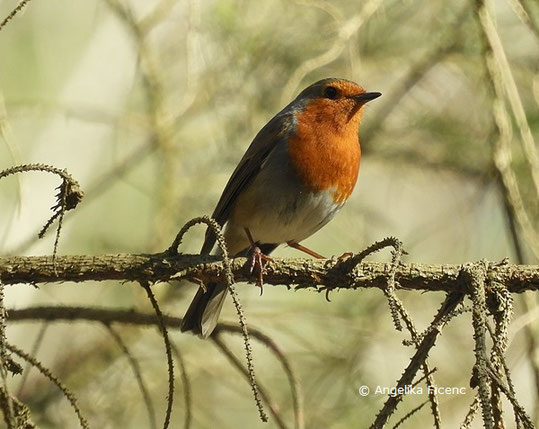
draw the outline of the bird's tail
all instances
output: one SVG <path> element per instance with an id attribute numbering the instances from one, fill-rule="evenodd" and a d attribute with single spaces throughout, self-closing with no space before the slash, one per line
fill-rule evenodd
<path id="1" fill-rule="evenodd" d="M 213 283 L 208 283 L 205 290 L 201 287 L 197 292 L 190 305 L 181 323 L 181 332 L 190 331 L 203 338 L 210 336 L 216 326 L 221 311 L 227 294 L 227 286 Z"/>

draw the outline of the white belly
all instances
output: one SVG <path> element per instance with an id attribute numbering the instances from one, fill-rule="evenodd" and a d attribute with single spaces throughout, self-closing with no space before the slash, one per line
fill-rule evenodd
<path id="1" fill-rule="evenodd" d="M 225 235 L 231 255 L 241 251 L 250 245 L 244 229 L 248 228 L 255 242 L 280 244 L 291 241 L 300 242 L 317 231 L 328 222 L 342 205 L 334 202 L 332 191 L 325 191 L 315 194 L 308 192 L 297 192 L 297 188 L 284 191 L 279 190 L 276 195 L 266 194 L 262 195 L 246 192 L 238 199 L 233 215 L 226 226 Z"/>

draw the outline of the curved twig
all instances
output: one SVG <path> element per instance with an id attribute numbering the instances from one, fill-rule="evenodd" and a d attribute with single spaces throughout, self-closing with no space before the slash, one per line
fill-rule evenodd
<path id="1" fill-rule="evenodd" d="M 217 347 L 225 356 L 233 366 L 237 368 L 246 378 L 250 384 L 250 378 L 248 370 L 243 366 L 241 362 L 227 346 L 218 333 L 214 333 L 209 337 Z M 277 426 L 281 429 L 288 429 L 288 427 L 285 423 L 279 411 L 277 406 L 263 387 L 259 384 L 257 384 L 260 396 L 264 402 L 268 405 L 270 412 L 274 419 Z"/>
<path id="2" fill-rule="evenodd" d="M 118 323 L 125 323 L 144 326 L 160 324 L 156 314 L 146 314 L 131 310 L 115 310 L 98 308 L 76 307 L 35 307 L 24 309 L 9 309 L 9 321 L 13 322 L 39 319 L 53 322 L 69 320 L 99 321 L 105 324 Z M 303 397 L 299 382 L 289 360 L 277 344 L 268 336 L 259 330 L 251 327 L 250 332 L 251 336 L 267 346 L 275 355 L 282 365 L 290 383 L 296 424 L 296 429 L 304 429 L 304 422 Z M 240 326 L 227 323 L 219 323 L 215 329 L 215 333 L 231 332 L 229 333 L 243 334 Z M 181 322 L 181 318 L 163 315 L 162 322 L 170 328 L 179 329 Z M 171 343 L 173 351 L 175 346 Z"/>
<path id="3" fill-rule="evenodd" d="M 45 336 L 45 334 L 48 328 L 48 323 L 43 322 L 35 339 L 31 350 L 29 354 L 31 356 L 36 356 Z M 22 375 L 21 380 L 18 387 L 17 396 L 20 396 L 24 387 L 24 385 L 28 376 L 31 365 L 28 361 L 27 364 L 23 371 Z"/>
<path id="4" fill-rule="evenodd" d="M 2 30 L 4 26 L 18 14 L 31 0 L 21 0 L 19 3 L 10 13 L 0 24 L 0 31 Z"/>
<path id="5" fill-rule="evenodd" d="M 142 376 L 142 372 L 139 363 L 129 350 L 126 343 L 123 340 L 117 331 L 109 323 L 103 323 L 107 330 L 125 355 L 130 365 L 144 400 L 148 414 L 150 428 L 156 429 L 156 419 L 154 407 L 148 390 Z"/>
<path id="6" fill-rule="evenodd" d="M 225 239 L 220 226 L 214 219 L 208 216 L 201 216 L 193 219 L 185 224 L 178 233 L 170 247 L 166 250 L 165 254 L 176 255 L 179 247 L 185 234 L 192 226 L 202 223 L 206 224 L 216 237 L 217 244 L 221 251 L 223 263 L 225 280 L 233 301 L 238 317 L 242 332 L 251 387 L 259 415 L 263 422 L 267 422 L 267 418 L 260 400 L 255 376 L 252 353 L 247 325 L 240 301 L 234 286 L 234 277 L 232 270 Z"/>
<path id="7" fill-rule="evenodd" d="M 186 411 L 185 412 L 185 416 L 184 425 L 183 429 L 188 429 L 191 427 L 192 415 L 192 405 L 191 388 L 191 384 L 187 372 L 185 364 L 183 357 L 178 348 L 174 343 L 171 342 L 172 350 L 178 361 L 180 372 L 180 374 L 184 388 L 184 398 Z"/>
<path id="8" fill-rule="evenodd" d="M 376 12 L 383 2 L 380 0 L 368 0 L 370 1 L 364 2 L 360 12 L 343 22 L 340 22 L 338 27 L 339 31 L 331 46 L 324 52 L 316 56 L 305 61 L 293 71 L 290 77 L 282 90 L 281 103 L 284 104 L 293 97 L 291 96 L 301 81 L 308 73 L 336 60 L 345 48 L 348 42 L 360 29 L 370 16 Z"/>
<path id="9" fill-rule="evenodd" d="M 79 204 L 82 199 L 84 194 L 80 187 L 79 183 L 66 171 L 53 166 L 37 163 L 39 164 L 26 164 L 13 167 L 0 171 L 0 179 L 14 174 L 31 171 L 36 171 L 47 172 L 58 175 L 62 178 L 62 184 L 56 189 L 60 190 L 56 196 L 56 205 L 52 207 L 53 214 L 45 224 L 38 234 L 38 238 L 43 238 L 45 233 L 53 222 L 58 218 L 58 225 L 55 238 L 53 250 L 53 263 L 56 256 L 59 238 L 63 222 L 65 212 L 73 209 Z"/>
<path id="10" fill-rule="evenodd" d="M 163 424 L 163 429 L 167 429 L 170 423 L 172 411 L 174 392 L 174 365 L 172 357 L 170 338 L 164 321 L 162 313 L 155 297 L 148 282 L 141 282 L 140 283 L 145 290 L 155 312 L 160 330 L 164 341 L 168 368 L 168 385 L 167 406 L 164 423 Z"/>
<path id="11" fill-rule="evenodd" d="M 50 372 L 50 370 L 45 367 L 37 360 L 20 349 L 13 345 L 6 343 L 7 349 L 11 351 L 30 363 L 34 366 L 46 377 L 51 381 L 60 389 L 71 404 L 75 411 L 79 420 L 81 427 L 85 429 L 89 429 L 88 423 L 82 415 L 81 411 L 77 403 L 76 398 L 73 393 L 69 391 L 65 385 Z"/>
<path id="12" fill-rule="evenodd" d="M 410 411 L 397 422 L 393 427 L 393 429 L 397 429 L 400 426 L 407 420 L 420 410 L 428 403 L 429 403 L 429 400 L 425 400 L 425 401 L 421 403 L 421 404 L 414 408 Z"/>
<path id="13" fill-rule="evenodd" d="M 388 302 L 390 310 L 396 330 L 402 331 L 401 319 L 405 323 L 406 327 L 410 334 L 412 343 L 419 347 L 420 343 L 417 331 L 411 317 L 405 308 L 402 302 L 395 293 L 397 284 L 395 278 L 398 267 L 401 263 L 402 255 L 406 253 L 403 248 L 402 242 L 395 237 L 388 237 L 386 239 L 376 242 L 361 252 L 357 255 L 352 257 L 350 263 L 360 263 L 366 256 L 379 251 L 387 247 L 393 247 L 391 264 L 388 271 L 386 287 L 383 290 Z M 441 420 L 437 395 L 433 389 L 428 389 L 428 394 L 431 405 L 431 410 L 434 420 L 434 428 L 441 429 Z M 422 367 L 424 376 L 429 387 L 435 384 L 427 359 L 425 358 Z M 394 407 L 389 414 L 393 413 L 396 409 L 398 402 L 394 402 Z"/>
<path id="14" fill-rule="evenodd" d="M 304 418 L 304 403 L 301 385 L 294 371 L 288 358 L 283 351 L 272 338 L 255 328 L 250 327 L 250 335 L 262 343 L 272 351 L 280 362 L 288 379 L 290 387 L 294 412 L 295 424 L 295 429 L 304 429 L 305 425 Z M 219 323 L 216 329 L 216 333 L 224 332 L 241 333 L 241 330 L 238 326 L 226 323 Z"/>
<path id="15" fill-rule="evenodd" d="M 418 370 L 422 366 L 426 359 L 430 350 L 434 345 L 438 335 L 443 327 L 443 324 L 438 329 L 432 331 L 426 335 L 417 347 L 417 350 L 397 384 L 397 388 L 411 384 Z M 371 426 L 372 429 L 382 428 L 387 422 L 394 410 L 396 406 L 402 399 L 402 395 L 396 395 L 388 398 Z M 449 293 L 446 297 L 441 307 L 434 318 L 432 323 L 436 323 L 447 314 L 450 313 L 462 302 L 464 295 L 457 293 Z"/>

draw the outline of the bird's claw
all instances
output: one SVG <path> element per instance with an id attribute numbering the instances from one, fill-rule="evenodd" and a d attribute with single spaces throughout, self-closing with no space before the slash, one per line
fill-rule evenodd
<path id="1" fill-rule="evenodd" d="M 354 256 L 354 253 L 352 252 L 344 252 L 343 254 L 338 257 L 337 256 L 337 260 L 340 260 L 347 259 Z"/>
<path id="2" fill-rule="evenodd" d="M 256 285 L 260 288 L 260 295 L 264 294 L 263 293 L 263 271 L 264 267 L 263 265 L 263 261 L 270 262 L 274 262 L 273 258 L 266 255 L 261 251 L 259 247 L 255 246 L 252 250 L 252 253 L 250 261 L 250 274 L 253 274 L 256 265 L 258 270 L 257 277 Z"/>

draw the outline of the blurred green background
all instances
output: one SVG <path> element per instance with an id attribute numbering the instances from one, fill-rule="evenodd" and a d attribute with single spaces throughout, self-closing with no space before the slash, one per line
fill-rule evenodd
<path id="1" fill-rule="evenodd" d="M 274 0 L 259 2 L 242 0 L 184 1 L 81 1 L 51 0 L 31 3 L 0 32 L 0 170 L 20 163 L 45 163 L 69 170 L 87 194 L 79 207 L 67 216 L 59 246 L 60 254 L 142 253 L 165 250 L 181 226 L 192 217 L 211 213 L 232 170 L 258 130 L 306 86 L 323 77 L 344 77 L 384 96 L 368 105 L 360 134 L 364 154 L 355 193 L 333 221 L 303 244 L 327 256 L 360 249 L 391 234 L 404 241 L 408 261 L 422 263 L 462 263 L 481 259 L 519 262 L 492 156 L 497 137 L 493 119 L 494 100 L 488 78 L 475 2 Z M 414 350 L 401 344 L 408 334 L 395 332 L 384 296 L 379 290 L 332 293 L 330 302 L 314 292 L 291 292 L 282 287 L 266 287 L 262 298 L 252 285 L 238 286 L 248 323 L 269 335 L 288 356 L 302 386 L 306 428 L 368 427 L 386 398 L 382 395 L 359 396 L 358 387 L 393 386 Z M 37 322 L 9 325 L 8 340 L 30 352 L 41 329 L 46 329 L 36 356 L 75 392 L 92 427 L 149 428 L 147 412 L 127 358 L 102 325 L 81 323 L 42 325 Z M 249 386 L 213 343 L 175 332 L 170 333 L 183 358 L 191 384 L 192 428 L 278 427 L 274 421 L 264 425 L 259 421 Z M 527 119 L 533 143 L 539 134 L 539 6 L 531 0 L 496 0 L 488 3 Z M 51 254 L 54 234 L 38 241 L 35 236 L 50 215 L 58 179 L 43 173 L 28 173 L 0 181 L 0 253 L 5 254 Z M 466 395 L 439 396 L 443 427 L 458 427 L 476 393 L 468 386 L 474 359 L 470 314 L 464 314 L 449 324 L 430 356 L 438 386 L 466 386 Z M 9 287 L 6 292 L 8 307 L 21 308 L 37 304 L 101 306 L 152 311 L 143 290 L 133 284 L 83 284 Z M 515 317 L 507 355 L 520 401 L 538 423 L 537 392 L 533 360 L 538 355 L 536 297 L 515 297 Z M 116 326 L 141 368 L 160 423 L 166 406 L 167 377 L 162 340 L 155 329 Z M 515 118 L 508 97 L 503 96 L 510 122 L 511 164 L 534 235 L 527 236 L 516 222 L 523 263 L 537 263 L 538 197 L 521 139 L 523 127 Z M 56 389 L 32 369 L 19 395 L 42 428 L 77 427 L 74 413 Z M 278 407 L 288 427 L 294 427 L 290 389 L 279 361 L 264 345 L 254 342 L 256 376 Z M 438 293 L 399 292 L 419 330 L 427 326 L 444 296 Z M 156 286 L 162 307 L 169 315 L 182 316 L 197 286 L 164 284 Z M 185 388 L 177 376 L 173 427 L 183 427 Z M 180 250 L 198 253 L 205 229 L 198 227 L 191 231 Z M 432 427 L 427 405 L 401 427 Z M 394 423 L 427 397 L 407 396 L 394 417 Z M 228 335 L 223 338 L 243 362 L 242 338 Z M 18 4 L 16 0 L 0 0 L 1 20 Z M 295 250 L 283 247 L 274 252 L 279 257 L 304 257 Z M 230 299 L 221 319 L 236 321 Z M 514 427 L 510 406 L 506 403 L 508 427 Z M 21 378 L 10 380 L 16 392 Z M 472 427 L 483 427 L 478 416 Z M 375 258 L 387 261 L 389 252 Z"/>

